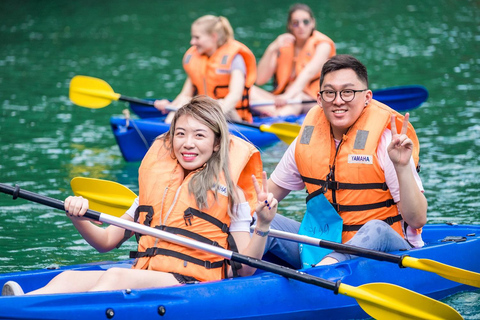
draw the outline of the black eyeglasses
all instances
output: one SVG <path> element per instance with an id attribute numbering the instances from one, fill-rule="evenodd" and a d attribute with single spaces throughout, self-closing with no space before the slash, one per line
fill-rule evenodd
<path id="1" fill-rule="evenodd" d="M 367 91 L 368 89 L 359 90 L 347 89 L 343 89 L 345 90 L 338 91 L 328 90 L 324 90 L 319 92 L 322 98 L 325 102 L 332 102 L 336 99 L 337 95 L 337 92 L 341 93 L 340 94 L 340 98 L 345 102 L 351 102 L 355 97 L 355 93 L 360 92 Z"/>
<path id="2" fill-rule="evenodd" d="M 296 28 L 299 27 L 300 23 L 304 22 L 302 23 L 306 26 L 308 26 L 311 22 L 311 20 L 309 19 L 305 19 L 301 20 L 293 20 L 292 22 L 292 26 Z"/>

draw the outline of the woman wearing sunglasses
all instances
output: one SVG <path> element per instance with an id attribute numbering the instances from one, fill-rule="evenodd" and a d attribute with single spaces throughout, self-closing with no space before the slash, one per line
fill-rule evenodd
<path id="1" fill-rule="evenodd" d="M 336 54 L 335 44 L 330 38 L 315 29 L 315 20 L 311 8 L 304 4 L 294 4 L 289 11 L 287 25 L 287 32 L 277 37 L 267 48 L 258 65 L 256 85 L 260 86 L 266 84 L 273 76 L 274 88 L 271 93 L 257 86 L 252 87 L 250 94 L 251 101 L 258 100 L 275 100 L 275 106 L 258 107 L 254 110 L 269 116 L 299 114 L 307 111 L 315 104 L 287 104 L 287 100 L 291 99 L 308 100 L 315 100 L 319 87 L 320 72 L 325 61 Z"/>

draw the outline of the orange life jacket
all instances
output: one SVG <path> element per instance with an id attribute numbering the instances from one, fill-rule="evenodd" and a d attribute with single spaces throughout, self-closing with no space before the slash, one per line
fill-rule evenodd
<path id="1" fill-rule="evenodd" d="M 226 186 L 223 175 L 215 187 L 218 192 L 218 199 L 215 201 L 213 188 L 208 193 L 208 208 L 198 209 L 194 197 L 188 192 L 188 184 L 194 174 L 202 169 L 195 171 L 184 177 L 184 171 L 176 159 L 172 159 L 170 151 L 165 147 L 163 139 L 157 139 L 149 150 L 142 162 L 139 171 L 139 206 L 136 213 L 136 220 L 140 223 L 199 241 L 235 250 L 230 246 L 234 244 L 229 238 L 233 239 L 228 230 L 230 223 L 230 218 L 228 214 L 228 198 L 226 192 Z M 226 274 L 225 262 L 222 258 L 210 253 L 170 243 L 148 235 L 136 236 L 139 241 L 137 252 L 132 252 L 131 257 L 137 258 L 133 268 L 171 272 L 193 277 L 201 281 L 221 280 Z M 231 178 L 244 192 L 250 206 L 252 215 L 255 208 L 257 199 L 251 178 L 252 174 L 261 180 L 262 164 L 260 155 L 257 149 L 249 143 L 239 138 L 231 136 L 230 151 L 230 162 Z"/>
<path id="2" fill-rule="evenodd" d="M 212 98 L 219 99 L 224 98 L 229 92 L 228 88 L 231 76 L 231 65 L 235 55 L 240 54 L 243 58 L 246 65 L 246 73 L 245 86 L 242 99 L 236 106 L 237 113 L 245 121 L 252 122 L 253 120 L 249 104 L 249 91 L 251 87 L 255 82 L 257 73 L 255 56 L 245 45 L 235 40 L 228 40 L 225 44 L 218 48 L 212 56 L 202 55 L 198 54 L 197 49 L 193 46 L 186 52 L 183 61 L 183 66 L 185 71 L 191 80 L 195 88 L 195 95 L 206 95 Z"/>
<path id="3" fill-rule="evenodd" d="M 280 48 L 277 60 L 277 65 L 274 77 L 274 87 L 273 94 L 280 94 L 284 92 L 286 88 L 294 79 L 291 79 L 293 69 L 295 66 L 295 77 L 299 75 L 315 54 L 316 47 L 321 43 L 326 42 L 331 45 L 330 58 L 336 54 L 336 50 L 334 42 L 327 36 L 314 29 L 313 34 L 307 41 L 296 57 L 294 55 L 294 44 Z M 302 90 L 313 98 L 316 98 L 319 87 L 320 71 L 311 80 L 309 84 Z"/>
<path id="4" fill-rule="evenodd" d="M 320 106 L 316 106 L 309 111 L 302 126 L 296 146 L 295 159 L 300 174 L 307 187 L 308 197 L 312 197 L 319 193 L 324 193 L 327 198 L 342 218 L 344 222 L 342 237 L 343 242 L 349 241 L 362 225 L 373 219 L 384 220 L 403 237 L 401 217 L 385 182 L 385 174 L 379 164 L 377 156 L 377 148 L 381 137 L 385 129 L 390 127 L 392 113 L 396 115 L 396 122 L 397 128 L 401 128 L 404 117 L 394 110 L 373 99 L 364 109 L 358 120 L 349 129 L 337 148 L 331 132 L 330 124 L 324 114 L 323 110 Z M 419 150 L 419 143 L 413 126 L 409 125 L 407 134 L 414 144 L 413 157 L 416 165 L 418 164 Z"/>

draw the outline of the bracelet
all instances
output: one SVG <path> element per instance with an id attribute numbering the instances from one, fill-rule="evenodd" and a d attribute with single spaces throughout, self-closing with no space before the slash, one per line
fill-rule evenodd
<path id="1" fill-rule="evenodd" d="M 268 235 L 270 231 L 271 230 L 264 231 L 258 230 L 256 227 L 254 230 L 255 234 L 260 235 L 258 236 L 264 237 Z"/>

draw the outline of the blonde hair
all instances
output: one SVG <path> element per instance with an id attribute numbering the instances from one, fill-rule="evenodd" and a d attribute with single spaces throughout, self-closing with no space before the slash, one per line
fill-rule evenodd
<path id="1" fill-rule="evenodd" d="M 226 43 L 229 40 L 234 40 L 234 32 L 227 18 L 222 16 L 206 15 L 197 19 L 193 22 L 192 26 L 200 26 L 207 34 L 211 35 L 215 33 L 218 37 L 217 42 L 217 46 L 219 47 Z"/>
<path id="2" fill-rule="evenodd" d="M 194 196 L 198 208 L 200 209 L 208 207 L 208 192 L 214 188 L 215 200 L 218 200 L 218 194 L 216 186 L 220 179 L 221 174 L 224 174 L 227 190 L 229 205 L 228 213 L 231 215 L 231 209 L 238 200 L 236 193 L 236 187 L 230 176 L 229 153 L 230 140 L 228 126 L 223 112 L 217 101 L 206 96 L 200 95 L 195 97 L 189 102 L 176 111 L 169 130 L 164 136 L 165 145 L 170 149 L 171 155 L 174 159 L 173 144 L 174 133 L 178 119 L 182 116 L 186 115 L 191 117 L 205 125 L 213 131 L 215 135 L 214 145 L 218 145 L 220 149 L 212 154 L 211 158 L 207 160 L 202 170 L 200 170 L 193 175 L 188 185 L 189 192 Z"/>

